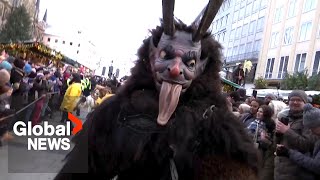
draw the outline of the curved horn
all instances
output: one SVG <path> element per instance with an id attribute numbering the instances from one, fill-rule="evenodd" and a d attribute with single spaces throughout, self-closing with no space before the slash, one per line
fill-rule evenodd
<path id="1" fill-rule="evenodd" d="M 197 30 L 193 37 L 193 40 L 194 42 L 198 42 L 201 38 L 204 33 L 206 33 L 206 32 L 210 26 L 213 20 L 220 8 L 223 2 L 223 0 L 210 0 L 208 4 L 205 9 L 204 13 L 203 13 L 201 21 Z M 195 22 L 199 21 L 197 19 L 193 22 Z M 199 18 L 200 16 L 196 17 Z"/>
<path id="2" fill-rule="evenodd" d="M 174 32 L 174 14 L 173 16 L 175 0 L 162 0 L 163 12 L 163 19 L 164 33 L 168 35 L 173 36 Z"/>

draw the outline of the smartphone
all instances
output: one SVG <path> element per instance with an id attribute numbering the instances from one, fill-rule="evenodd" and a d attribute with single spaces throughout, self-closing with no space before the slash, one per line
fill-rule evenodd
<path id="1" fill-rule="evenodd" d="M 255 90 L 253 90 L 253 93 L 252 95 L 255 99 L 257 95 L 257 91 Z"/>
<path id="2" fill-rule="evenodd" d="M 289 121 L 289 118 L 287 117 L 282 117 L 280 120 L 283 124 L 288 125 Z"/>

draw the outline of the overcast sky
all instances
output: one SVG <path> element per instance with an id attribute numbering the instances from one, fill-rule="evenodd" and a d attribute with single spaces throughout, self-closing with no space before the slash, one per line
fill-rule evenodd
<path id="1" fill-rule="evenodd" d="M 69 35 L 68 31 L 80 29 L 89 36 L 87 37 L 92 40 L 97 47 L 102 57 L 108 60 L 112 60 L 117 61 L 117 64 L 127 64 L 128 62 L 136 59 L 135 53 L 141 44 L 143 39 L 148 35 L 148 29 L 154 28 L 160 24 L 159 20 L 162 16 L 162 0 L 119 0 L 115 1 L 105 0 L 92 0 L 88 1 L 80 0 L 41 0 L 40 9 L 40 18 L 42 18 L 46 9 L 48 9 L 47 21 L 51 25 L 54 32 Z M 174 15 L 189 25 L 194 20 L 208 2 L 208 0 L 176 0 Z"/>

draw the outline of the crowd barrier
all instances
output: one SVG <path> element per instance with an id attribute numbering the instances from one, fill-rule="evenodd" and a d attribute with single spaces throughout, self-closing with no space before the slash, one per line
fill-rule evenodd
<path id="1" fill-rule="evenodd" d="M 32 105 L 44 97 L 40 97 L 36 99 L 32 102 L 22 108 L 14 113 L 5 117 L 0 118 L 0 122 L 9 118 L 13 117 L 22 112 Z M 46 95 L 50 95 L 57 94 L 60 92 L 54 92 L 50 93 L 46 93 Z"/>

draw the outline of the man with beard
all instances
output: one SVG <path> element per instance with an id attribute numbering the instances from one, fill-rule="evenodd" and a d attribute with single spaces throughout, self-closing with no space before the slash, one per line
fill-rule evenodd
<path id="1" fill-rule="evenodd" d="M 134 179 L 144 180 L 204 179 L 256 179 L 258 158 L 252 142 L 240 121 L 232 113 L 227 111 L 226 99 L 222 96 L 219 72 L 221 67 L 221 45 L 213 39 L 207 31 L 223 0 L 209 2 L 200 22 L 195 22 L 190 27 L 179 20 L 175 21 L 173 15 L 174 1 L 163 0 L 163 20 L 162 25 L 151 31 L 151 36 L 144 40 L 143 44 L 138 51 L 138 59 L 129 78 L 116 94 L 105 101 L 89 116 L 82 130 L 75 138 L 76 146 L 68 156 L 66 163 L 55 180 L 75 179 L 79 177 L 91 179 L 111 179 L 117 176 L 119 180 Z M 71 173 L 87 172 L 91 175 Z"/>
<path id="2" fill-rule="evenodd" d="M 312 150 L 317 138 L 316 136 L 312 135 L 311 131 L 303 125 L 303 109 L 304 105 L 308 102 L 306 93 L 301 90 L 294 90 L 289 94 L 288 98 L 289 104 L 289 109 L 282 110 L 278 115 L 278 119 L 276 122 L 276 130 L 277 134 L 275 143 L 276 142 L 287 147 L 287 148 L 294 149 L 304 154 Z M 293 180 L 306 179 L 310 178 L 311 174 L 307 171 L 296 164 L 287 157 L 277 156 L 275 159 L 274 180 L 286 180 L 288 179 Z M 289 121 L 284 122 L 285 117 Z"/>

